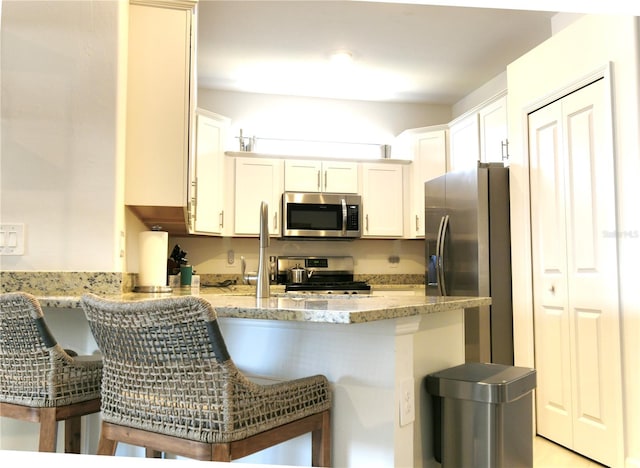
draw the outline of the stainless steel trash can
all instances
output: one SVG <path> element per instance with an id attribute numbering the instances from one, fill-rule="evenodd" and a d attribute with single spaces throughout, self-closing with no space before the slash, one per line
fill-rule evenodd
<path id="1" fill-rule="evenodd" d="M 434 415 L 434 455 L 443 467 L 531 467 L 533 463 L 533 416 L 532 393 L 536 385 L 536 370 L 529 368 L 483 363 L 467 363 L 431 374 L 426 377 L 426 390 L 432 396 Z"/>

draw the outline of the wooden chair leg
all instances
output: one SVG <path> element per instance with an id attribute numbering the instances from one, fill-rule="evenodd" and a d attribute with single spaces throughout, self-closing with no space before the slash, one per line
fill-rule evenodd
<path id="1" fill-rule="evenodd" d="M 70 453 L 81 454 L 81 416 L 77 416 L 65 420 L 65 452 Z"/>
<path id="2" fill-rule="evenodd" d="M 162 452 L 160 451 L 149 448 L 145 448 L 145 454 L 146 458 L 162 458 Z"/>
<path id="3" fill-rule="evenodd" d="M 57 443 L 57 431 L 56 408 L 40 408 L 39 413 L 40 428 L 39 437 L 39 452 L 55 452 Z"/>
<path id="4" fill-rule="evenodd" d="M 312 432 L 312 466 L 321 467 L 327 467 L 331 466 L 331 448 L 330 415 L 329 410 L 322 413 L 322 428 Z"/>
<path id="5" fill-rule="evenodd" d="M 100 436 L 97 451 L 97 455 L 103 455 L 114 456 L 116 451 L 117 445 L 117 441 L 108 439 L 105 437 L 104 422 L 102 424 Z"/>

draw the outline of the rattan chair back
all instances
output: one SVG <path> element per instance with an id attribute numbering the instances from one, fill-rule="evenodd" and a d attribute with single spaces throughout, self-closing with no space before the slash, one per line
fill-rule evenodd
<path id="1" fill-rule="evenodd" d="M 40 423 L 39 451 L 55 451 L 57 440 L 57 421 L 65 420 L 65 452 L 80 453 L 81 422 L 79 417 L 100 411 L 100 396 L 102 372 L 102 362 L 100 356 L 77 356 L 59 345 L 48 327 L 41 307 L 36 297 L 23 291 L 0 294 L 0 416 Z"/>
<path id="2" fill-rule="evenodd" d="M 206 300 L 193 296 L 170 297 L 137 301 L 111 301 L 88 293 L 81 300 L 92 332 L 103 355 L 104 373 L 102 392 L 102 414 L 103 422 L 209 444 L 226 444 L 241 440 L 303 418 L 328 411 L 331 405 L 331 396 L 327 379 L 320 375 L 268 385 L 254 384 L 238 369 L 229 355 L 214 310 Z M 156 446 L 156 450 L 167 451 L 164 447 Z"/>

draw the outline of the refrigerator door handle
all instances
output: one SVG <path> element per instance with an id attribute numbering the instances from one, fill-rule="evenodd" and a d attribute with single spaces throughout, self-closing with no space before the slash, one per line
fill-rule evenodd
<path id="1" fill-rule="evenodd" d="M 442 280 L 442 276 L 441 269 L 442 271 L 441 258 L 441 252 L 443 228 L 445 221 L 445 216 L 442 216 L 440 221 L 437 238 L 436 247 L 436 259 L 435 266 L 436 280 L 438 292 L 439 295 L 444 296 Z"/>
<path id="2" fill-rule="evenodd" d="M 438 255 L 438 264 L 437 271 L 439 275 L 438 278 L 438 285 L 439 291 L 442 296 L 446 296 L 448 295 L 446 287 L 445 274 L 445 267 L 444 269 L 445 260 L 444 256 L 445 252 L 445 248 L 447 239 L 447 235 L 449 220 L 449 215 L 445 215 L 441 221 L 441 228 L 439 232 L 439 238 L 438 242 L 439 246 Z"/>

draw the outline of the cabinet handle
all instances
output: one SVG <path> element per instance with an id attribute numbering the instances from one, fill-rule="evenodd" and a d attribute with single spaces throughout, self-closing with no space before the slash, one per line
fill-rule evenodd
<path id="1" fill-rule="evenodd" d="M 317 190 L 320 191 L 321 191 L 321 172 L 319 169 L 317 172 Z"/>
<path id="2" fill-rule="evenodd" d="M 224 227 L 224 210 L 222 210 L 219 214 L 219 227 L 222 228 Z"/>
<path id="3" fill-rule="evenodd" d="M 369 229 L 369 217 L 367 213 L 365 216 L 365 229 L 368 233 Z"/>
<path id="4" fill-rule="evenodd" d="M 417 233 L 419 230 L 419 217 L 417 214 L 415 217 L 415 229 Z"/>
<path id="5" fill-rule="evenodd" d="M 501 141 L 501 157 L 503 161 L 509 159 L 508 148 L 508 139 L 504 139 L 506 140 Z"/>
<path id="6" fill-rule="evenodd" d="M 278 217 L 277 210 L 275 213 L 274 211 L 273 224 L 274 231 L 277 231 L 278 227 Z"/>
<path id="7" fill-rule="evenodd" d="M 325 170 L 324 177 L 324 189 L 326 192 L 327 188 L 328 176 L 328 172 L 329 171 Z"/>

